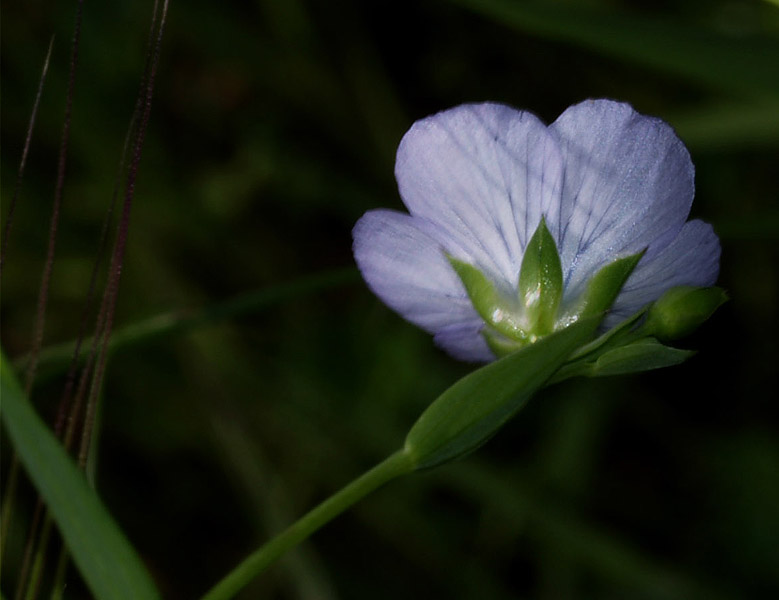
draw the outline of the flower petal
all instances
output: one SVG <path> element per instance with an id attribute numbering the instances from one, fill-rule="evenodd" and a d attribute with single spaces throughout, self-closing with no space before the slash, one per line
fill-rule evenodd
<path id="1" fill-rule="evenodd" d="M 468 322 L 446 326 L 437 332 L 434 337 L 435 344 L 457 359 L 469 362 L 489 362 L 495 360 L 495 356 L 489 348 L 481 333 L 484 326 L 483 320 L 478 319 Z"/>
<path id="2" fill-rule="evenodd" d="M 710 286 L 715 283 L 719 272 L 720 244 L 717 236 L 710 225 L 699 220 L 694 220 L 686 223 L 673 241 L 653 257 L 645 257 L 627 281 L 610 312 L 604 321 L 605 327 L 610 327 L 661 296 L 667 290 L 678 285 Z"/>
<path id="3" fill-rule="evenodd" d="M 687 151 L 670 126 L 658 119 L 637 114 L 629 105 L 607 100 L 591 100 L 570 107 L 549 128 L 560 140 L 565 159 L 565 175 L 559 232 L 550 229 L 558 241 L 568 298 L 575 297 L 596 269 L 615 257 L 633 254 L 647 248 L 648 259 L 676 236 L 687 217 L 694 194 L 694 168 Z"/>
<path id="4" fill-rule="evenodd" d="M 463 286 L 445 256 L 440 242 L 429 234 L 435 229 L 423 230 L 428 225 L 407 215 L 389 210 L 376 210 L 368 212 L 359 219 L 353 230 L 355 260 L 370 289 L 389 306 L 405 318 L 430 332 L 435 333 L 445 326 L 479 318 L 472 306 Z"/>
<path id="5" fill-rule="evenodd" d="M 412 215 L 423 218 L 437 225 L 453 239 L 459 240 L 473 264 L 495 278 L 515 288 L 524 248 L 544 213 L 548 223 L 558 223 L 562 174 L 562 159 L 557 143 L 544 125 L 534 115 L 497 104 L 486 103 L 459 106 L 416 122 L 402 140 L 397 153 L 396 172 L 401 197 Z"/>

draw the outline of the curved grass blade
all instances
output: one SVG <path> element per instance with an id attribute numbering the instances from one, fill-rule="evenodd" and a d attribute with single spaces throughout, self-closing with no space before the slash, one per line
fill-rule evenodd
<path id="1" fill-rule="evenodd" d="M 726 151 L 761 148 L 771 148 L 779 146 L 779 103 L 775 102 L 761 103 L 745 102 L 738 103 L 703 105 L 682 112 L 666 115 L 666 119 L 674 128 L 680 137 L 691 150 L 699 151 L 703 150 Z"/>
<path id="2" fill-rule="evenodd" d="M 2 399 L 2 421 L 27 473 L 46 503 L 88 587 L 98 600 L 137 600 L 156 599 L 160 596 L 139 557 L 82 474 L 54 436 L 38 416 L 23 393 L 7 359 L 0 352 L 0 395 Z"/>
<path id="3" fill-rule="evenodd" d="M 343 267 L 313 274 L 244 293 L 224 301 L 194 311 L 175 311 L 159 314 L 130 324 L 113 332 L 108 344 L 109 352 L 152 342 L 167 336 L 182 335 L 199 328 L 211 326 L 223 321 L 248 314 L 253 314 L 286 301 L 360 281 L 359 273 L 355 267 Z M 41 382 L 65 372 L 77 344 L 74 340 L 42 348 L 40 352 L 37 381 Z M 91 337 L 84 340 L 80 347 L 78 359 L 82 361 L 86 358 L 92 341 Z M 13 363 L 14 369 L 23 369 L 29 359 L 28 354 L 14 359 Z"/>
<path id="4" fill-rule="evenodd" d="M 615 13 L 567 3 L 516 2 L 508 0 L 449 0 L 509 26 L 534 35 L 569 43 L 633 64 L 639 64 L 720 90 L 732 92 L 739 96 L 749 95 L 779 97 L 779 41 L 775 38 L 751 36 L 728 36 L 715 31 L 706 30 L 646 16 L 641 17 Z"/>

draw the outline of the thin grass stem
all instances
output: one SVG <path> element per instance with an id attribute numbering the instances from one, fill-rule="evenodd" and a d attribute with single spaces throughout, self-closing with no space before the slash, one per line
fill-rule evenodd
<path id="1" fill-rule="evenodd" d="M 70 556 L 65 545 L 62 543 L 54 576 L 50 598 L 50 600 L 62 600 L 63 594 L 65 587 L 65 580 Z"/>
<path id="2" fill-rule="evenodd" d="M 108 343 L 111 333 L 129 230 L 130 216 L 143 145 L 150 117 L 155 80 L 168 8 L 168 0 L 165 0 L 162 5 L 160 19 L 156 37 L 153 56 L 149 64 L 148 77 L 145 81 L 145 94 L 143 110 L 134 145 L 131 163 L 129 167 L 122 213 L 120 221 L 103 302 L 106 313 L 101 348 L 98 356 L 87 402 L 78 460 L 83 469 L 86 464 L 97 407 L 97 401 L 102 384 L 108 353 Z"/>
<path id="3" fill-rule="evenodd" d="M 30 357 L 27 367 L 25 381 L 25 394 L 30 397 L 40 351 L 42 346 L 45 324 L 45 318 L 52 272 L 62 203 L 69 137 L 72 117 L 72 107 L 83 10 L 83 0 L 79 0 L 77 4 L 72 42 L 68 81 L 65 103 L 65 111 L 59 151 L 54 199 L 50 221 L 47 251 L 39 291 Z M 21 569 L 23 575 L 17 587 L 17 597 L 27 584 L 25 580 L 36 539 L 34 530 L 26 543 L 23 563 Z M 7 484 L 8 502 L 7 501 L 8 513 L 7 517 L 10 522 L 15 491 L 18 467 L 11 472 L 16 476 Z M 35 586 L 38 582 L 29 580 L 30 586 Z"/>
<path id="4" fill-rule="evenodd" d="M 62 203 L 69 140 L 72 117 L 72 108 L 74 91 L 76 67 L 78 60 L 79 45 L 83 10 L 83 0 L 79 0 L 77 5 L 65 105 L 65 111 L 59 151 L 54 200 L 50 220 L 49 234 L 47 252 L 42 275 L 38 299 L 32 345 L 25 381 L 25 393 L 29 398 L 37 366 L 39 352 L 42 346 L 45 324 L 45 317 L 56 246 L 57 235 Z"/>
<path id="5" fill-rule="evenodd" d="M 0 276 L 2 276 L 2 269 L 6 256 L 9 237 L 15 209 L 20 191 L 22 181 L 41 98 L 45 80 L 47 75 L 55 37 L 52 35 L 44 62 L 28 126 L 17 176 L 3 231 L 0 253 Z M 12 501 L 15 495 L 19 471 L 18 457 L 14 451 L 12 456 L 2 502 L 2 513 L 0 517 L 0 564 L 2 564 L 2 556 L 5 546 L 5 542 L 12 512 Z"/>
<path id="6" fill-rule="evenodd" d="M 54 41 L 54 35 L 50 40 L 39 81 L 31 114 L 29 121 L 19 167 L 17 174 L 5 224 L 3 231 L 0 252 L 0 277 L 2 274 L 2 269 L 5 262 L 10 231 L 25 169 L 33 132 L 48 70 Z"/>

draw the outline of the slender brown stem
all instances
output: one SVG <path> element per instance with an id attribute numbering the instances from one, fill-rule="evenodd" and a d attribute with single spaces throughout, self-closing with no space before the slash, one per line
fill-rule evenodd
<path id="1" fill-rule="evenodd" d="M 7 252 L 9 236 L 25 168 L 43 89 L 49 66 L 54 40 L 52 35 L 44 62 L 28 126 L 17 176 L 3 231 L 2 244 L 0 251 L 0 277 Z M 2 503 L 3 507 L 0 519 L 0 557 L 2 556 L 12 510 L 12 500 L 15 494 L 19 470 L 18 456 L 14 453 L 11 460 Z"/>
<path id="2" fill-rule="evenodd" d="M 121 179 L 125 169 L 126 159 L 132 134 L 136 124 L 140 108 L 140 97 L 133 113 L 124 142 L 120 160 L 109 207 L 104 218 L 99 239 L 96 256 L 93 266 L 79 326 L 65 381 L 63 392 L 58 409 L 54 427 L 55 435 L 61 439 L 66 420 L 73 422 L 77 415 L 71 415 L 68 419 L 68 411 L 72 403 L 73 390 L 76 380 L 82 345 L 84 343 L 89 316 L 95 295 L 100 268 L 107 246 L 109 229 L 118 200 Z M 102 327 L 98 318 L 98 328 Z"/>
<path id="3" fill-rule="evenodd" d="M 45 323 L 45 317 L 54 258 L 58 228 L 62 204 L 69 138 L 71 125 L 76 66 L 78 61 L 79 46 L 83 8 L 83 0 L 78 0 L 72 44 L 68 82 L 66 95 L 65 112 L 59 152 L 54 201 L 50 221 L 48 247 L 39 292 L 31 353 L 27 369 L 25 383 L 25 393 L 29 397 L 37 366 L 40 349 L 42 345 Z"/>
<path id="4" fill-rule="evenodd" d="M 113 255 L 111 273 L 116 273 L 116 282 L 113 293 L 109 293 L 111 287 L 111 275 L 97 319 L 96 333 L 88 361 L 81 375 L 75 401 L 70 402 L 76 375 L 80 346 L 84 338 L 86 324 L 99 270 L 100 261 L 107 238 L 107 233 L 118 197 L 118 183 L 122 177 L 130 138 L 144 106 L 144 118 L 136 131 L 136 140 L 133 164 L 128 175 L 128 192 L 125 198 L 125 214 L 119 226 L 118 242 L 127 236 L 129 207 L 143 139 L 144 129 L 148 124 L 153 76 L 159 54 L 162 29 L 162 24 L 152 53 L 152 45 L 159 3 L 155 0 L 147 49 L 147 62 L 141 82 L 140 90 L 125 142 L 111 204 L 104 221 L 101 233 L 97 258 L 94 265 L 74 351 L 54 426 L 55 434 L 60 438 L 65 428 L 64 445 L 69 448 L 75 436 L 85 390 L 94 366 L 94 358 L 98 343 L 102 339 L 105 345 L 109 336 L 108 314 L 111 319 L 116 300 L 116 291 L 122 260 L 116 261 L 117 253 Z M 27 376 L 31 386 L 37 365 L 43 328 L 43 319 L 53 259 L 53 245 L 56 238 L 56 224 L 58 220 L 64 182 L 64 169 L 67 144 L 62 144 L 61 150 L 47 264 L 44 270 L 43 302 L 39 301 L 39 310 L 35 338 L 39 343 L 33 346 L 27 370 Z M 28 586 L 25 600 L 34 600 L 37 596 L 44 556 L 47 550 L 51 529 L 51 521 L 46 517 L 43 532 L 37 537 L 37 532 L 43 513 L 43 505 L 39 498 L 33 519 L 32 528 L 25 553 L 21 583 L 16 594 L 20 598 L 24 590 L 35 540 L 38 542 L 33 569 L 33 577 Z M 71 74 L 66 112 L 65 140 L 69 131 L 72 96 L 73 71 L 77 56 L 76 52 L 71 62 Z M 60 584 L 65 572 L 63 566 L 67 564 L 67 551 L 63 548 L 60 556 L 55 585 Z M 87 441 L 90 436 L 92 418 L 88 407 L 82 434 L 82 441 Z M 83 0 L 79 4 L 76 32 L 74 36 L 76 51 Z M 166 3 L 162 18 L 164 23 Z"/>
<path id="5" fill-rule="evenodd" d="M 44 62 L 27 130 L 21 158 L 12 196 L 9 206 L 2 237 L 2 246 L 0 250 L 0 277 L 2 274 L 2 268 L 5 262 L 10 231 L 15 209 L 19 195 L 24 172 L 29 151 L 33 132 L 36 121 L 43 89 L 49 66 L 54 40 L 52 35 Z"/>
<path id="6" fill-rule="evenodd" d="M 81 320 L 59 407 L 54 429 L 57 436 L 62 438 L 64 433 L 63 445 L 69 450 L 78 429 L 86 388 L 93 370 L 98 343 L 109 335 L 106 325 L 107 304 L 103 301 L 97 316 L 95 334 L 89 357 L 83 369 L 74 399 L 73 392 L 81 347 L 85 335 L 90 309 L 94 296 L 100 264 L 106 247 L 109 229 L 119 196 L 120 183 L 125 170 L 126 160 L 131 139 L 138 134 L 137 126 L 145 99 L 158 12 L 158 2 L 155 0 L 147 44 L 147 61 L 144 67 L 138 95 L 123 146 L 111 200 L 108 210 L 103 221 L 96 258 L 93 267 Z M 63 546 L 61 550 L 54 582 L 54 590 L 63 585 L 68 557 L 67 549 Z M 37 553 L 36 562 L 47 552 L 50 531 L 48 529 L 42 537 Z M 85 416 L 81 436 L 89 437 L 88 428 L 89 417 Z M 28 593 L 26 600 L 34 600 L 37 596 L 37 588 L 32 594 Z"/>
<path id="7" fill-rule="evenodd" d="M 109 208 L 103 221 L 96 258 L 93 267 L 81 322 L 66 377 L 66 381 L 55 424 L 55 434 L 61 436 L 68 409 L 71 404 L 71 397 L 78 367 L 82 345 L 86 331 L 87 321 L 95 291 L 99 267 L 107 246 L 108 232 L 118 200 L 121 183 L 125 170 L 127 156 L 133 134 L 137 134 L 136 128 L 143 104 L 151 59 L 158 11 L 158 0 L 155 0 L 152 11 L 152 16 L 146 46 L 146 59 L 133 112 L 124 141 Z M 66 417 L 71 431 L 77 421 L 83 399 L 83 392 L 90 373 L 97 342 L 101 338 L 105 313 L 105 306 L 101 304 L 90 351 L 90 358 L 84 368 L 77 395 L 70 414 Z M 73 434 L 73 430 L 66 437 L 65 447 L 69 449 Z"/>
<path id="8" fill-rule="evenodd" d="M 76 66 L 78 61 L 78 55 L 83 9 L 83 0 L 78 0 L 71 51 L 68 82 L 65 103 L 65 111 L 59 151 L 54 199 L 50 221 L 47 252 L 42 274 L 39 292 L 30 358 L 27 368 L 25 382 L 25 394 L 29 397 L 31 393 L 44 333 L 46 312 L 62 203 L 69 138 L 71 125 Z M 26 542 L 24 554 L 25 559 L 22 565 L 17 591 L 17 597 L 24 588 L 30 567 L 30 559 L 37 540 L 37 532 L 32 531 Z M 32 526 L 36 529 L 40 518 L 33 520 Z"/>
<path id="9" fill-rule="evenodd" d="M 142 151 L 151 112 L 152 98 L 154 94 L 154 83 L 162 45 L 162 35 L 165 28 L 165 21 L 168 11 L 168 0 L 164 0 L 163 4 L 154 52 L 149 68 L 149 76 L 146 82 L 146 96 L 144 100 L 143 112 L 135 141 L 132 159 L 127 176 L 127 184 L 119 227 L 111 263 L 105 294 L 103 298 L 105 309 L 105 327 L 103 331 L 100 351 L 95 368 L 95 374 L 90 387 L 84 419 L 84 427 L 81 437 L 81 446 L 78 456 L 79 463 L 83 468 L 86 464 L 97 410 L 97 399 L 103 380 L 108 353 L 108 343 L 113 325 L 116 303 L 130 224 L 130 214 Z"/>
<path id="10" fill-rule="evenodd" d="M 154 86 L 168 6 L 168 0 L 164 0 L 152 59 L 149 66 L 149 75 L 146 83 L 144 105 L 141 119 L 137 133 L 126 186 L 125 197 L 109 273 L 109 277 L 104 297 L 105 315 L 105 324 L 102 335 L 101 345 L 88 398 L 79 454 L 79 464 L 85 467 L 88 455 L 97 407 L 97 400 L 102 384 L 108 353 L 108 343 L 112 329 L 120 279 L 128 236 L 130 215 L 142 150 L 151 110 Z"/>

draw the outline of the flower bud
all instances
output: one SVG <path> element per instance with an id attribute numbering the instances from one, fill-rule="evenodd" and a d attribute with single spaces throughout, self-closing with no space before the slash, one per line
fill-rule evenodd
<path id="1" fill-rule="evenodd" d="M 678 286 L 667 291 L 649 308 L 647 319 L 642 328 L 642 332 L 664 341 L 677 339 L 688 335 L 703 323 L 728 299 L 724 289 L 717 287 L 704 287 Z"/>

